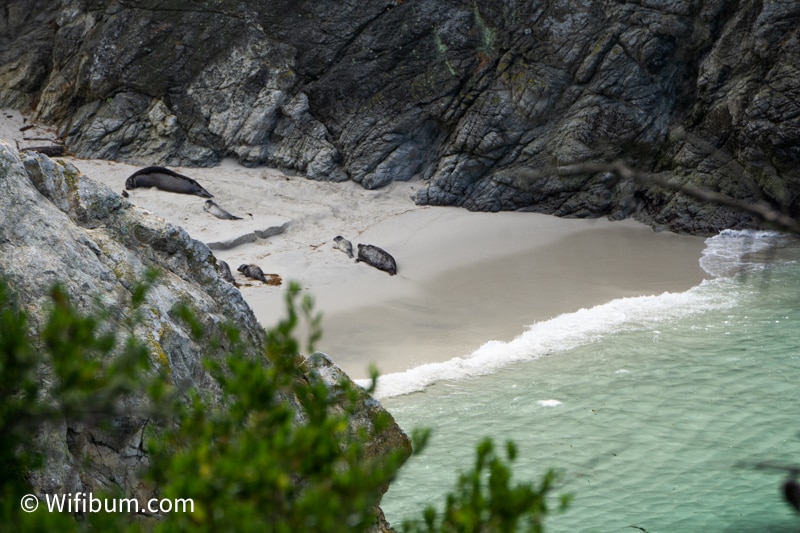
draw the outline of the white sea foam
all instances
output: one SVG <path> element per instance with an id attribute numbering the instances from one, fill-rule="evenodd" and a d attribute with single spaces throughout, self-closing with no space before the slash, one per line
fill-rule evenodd
<path id="1" fill-rule="evenodd" d="M 787 234 L 773 231 L 739 230 L 725 230 L 717 235 L 705 240 L 706 247 L 703 251 L 700 261 L 701 268 L 714 277 L 726 277 L 745 272 L 752 272 L 766 268 L 766 263 L 755 256 L 760 252 L 786 244 L 787 239 L 791 238 Z"/>
<path id="2" fill-rule="evenodd" d="M 555 407 L 561 405 L 562 403 L 561 401 L 553 399 L 548 399 L 550 400 L 543 400 L 537 401 L 537 404 L 544 407 Z"/>
<path id="3" fill-rule="evenodd" d="M 503 367 L 517 362 L 533 360 L 590 343 L 606 335 L 629 330 L 650 329 L 658 323 L 713 309 L 722 308 L 732 305 L 736 298 L 735 291 L 723 290 L 720 286 L 727 280 L 711 280 L 683 293 L 664 293 L 660 295 L 622 298 L 595 307 L 561 315 L 549 320 L 533 324 L 522 334 L 508 342 L 489 341 L 471 354 L 446 361 L 426 364 L 398 373 L 388 374 L 379 378 L 376 395 L 379 399 L 420 391 L 437 382 L 459 380 L 492 373 Z"/>
<path id="4" fill-rule="evenodd" d="M 778 232 L 742 230 L 726 230 L 707 240 L 700 262 L 701 268 L 716 278 L 704 282 L 686 292 L 618 299 L 595 307 L 561 315 L 549 320 L 531 325 L 519 336 L 508 342 L 490 340 L 473 353 L 447 361 L 422 365 L 409 370 L 380 377 L 376 394 L 378 398 L 392 397 L 423 390 L 434 383 L 471 378 L 492 373 L 503 367 L 517 362 L 533 360 L 590 343 L 604 336 L 624 331 L 654 329 L 658 324 L 714 309 L 726 308 L 735 304 L 738 294 L 731 276 L 741 272 L 750 272 L 764 268 L 765 260 L 756 255 L 773 247 L 786 245 L 788 236 Z"/>

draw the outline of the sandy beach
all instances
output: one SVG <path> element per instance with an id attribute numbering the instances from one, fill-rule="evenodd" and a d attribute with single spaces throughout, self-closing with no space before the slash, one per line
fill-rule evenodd
<path id="1" fill-rule="evenodd" d="M 371 363 L 382 373 L 399 372 L 418 365 L 467 355 L 489 340 L 508 340 L 520 334 L 527 325 L 617 298 L 683 291 L 699 283 L 705 276 L 698 263 L 705 239 L 658 232 L 632 221 L 570 220 L 530 213 L 476 213 L 457 208 L 416 206 L 411 199 L 420 182 L 398 182 L 371 192 L 354 183 L 317 182 L 266 168 L 246 168 L 227 160 L 215 168 L 172 168 L 194 179 L 214 195 L 215 203 L 243 220 L 219 220 L 203 210 L 204 198 L 149 189 L 129 190 L 129 201 L 185 228 L 195 238 L 210 245 L 217 257 L 228 262 L 233 271 L 242 263 L 258 264 L 265 273 L 279 274 L 282 286 L 263 285 L 235 273 L 243 294 L 265 328 L 274 324 L 283 314 L 283 299 L 288 281 L 295 280 L 314 298 L 317 310 L 322 312 L 324 335 L 316 348 L 327 353 L 355 379 L 364 378 Z M 373 244 L 392 254 L 399 265 L 396 277 L 355 261 L 333 247 L 333 238 L 340 234 L 354 243 Z M 142 167 L 106 161 L 63 157 L 83 173 L 121 193 L 127 177 Z M 23 118 L 17 112 L 3 110 L 0 137 L 12 141 L 19 136 Z"/>

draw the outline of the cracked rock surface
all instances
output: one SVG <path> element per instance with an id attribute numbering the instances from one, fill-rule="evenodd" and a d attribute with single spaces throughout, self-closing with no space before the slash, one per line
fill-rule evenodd
<path id="1" fill-rule="evenodd" d="M 219 387 L 202 364 L 203 358 L 222 359 L 229 349 L 222 326 L 230 321 L 240 329 L 245 356 L 263 359 L 264 332 L 238 290 L 218 277 L 216 259 L 206 245 L 191 238 L 184 230 L 132 204 L 107 187 L 86 177 L 71 164 L 53 160 L 34 152 L 20 153 L 0 140 L 0 276 L 6 279 L 21 309 L 27 313 L 32 331 L 40 329 L 50 305 L 50 289 L 59 281 L 79 312 L 93 312 L 98 299 L 108 311 L 109 325 L 120 333 L 128 332 L 125 317 L 130 316 L 131 289 L 151 267 L 160 273 L 140 310 L 142 320 L 131 333 L 146 344 L 150 353 L 152 371 L 163 375 L 180 388 L 197 388 L 216 407 L 221 407 Z M 142 437 L 150 421 L 143 413 L 144 397 L 127 399 L 120 416 L 103 427 L 63 419 L 42 430 L 36 443 L 45 453 L 44 467 L 30 479 L 36 494 L 72 494 L 116 487 L 143 503 L 154 496 L 154 487 L 143 484 L 138 476 L 148 460 Z M 370 449 L 376 456 L 397 447 L 410 451 L 410 441 L 395 423 L 378 432 L 373 423 L 382 407 L 364 392 L 362 408 L 352 417 L 351 431 L 367 430 Z M 200 322 L 204 336 L 195 342 L 186 323 L 175 314 L 174 305 L 187 304 Z M 323 356 L 319 355 L 337 378 L 327 383 L 332 387 L 350 379 Z M 45 388 L 52 383 L 51 371 L 44 367 L 40 376 Z M 218 350 L 209 349 L 215 337 L 222 340 Z M 311 366 L 302 370 L 305 375 L 320 371 Z"/>
<path id="2" fill-rule="evenodd" d="M 622 182 L 602 173 L 562 177 L 555 169 L 562 164 L 622 159 L 640 169 L 748 200 L 764 200 L 794 216 L 800 215 L 799 137 L 800 3 L 751 0 L 612 1 L 608 0 L 404 0 L 336 2 L 204 0 L 192 3 L 162 0 L 66 0 L 60 3 L 37 0 L 37 10 L 23 9 L 31 0 L 10 0 L 0 20 L 3 50 L 0 54 L 0 105 L 33 108 L 38 119 L 58 125 L 68 147 L 79 156 L 162 164 L 209 166 L 230 155 L 247 165 L 271 165 L 298 171 L 313 179 L 354 180 L 369 189 L 397 180 L 424 179 L 416 202 L 488 211 L 526 209 L 575 217 L 635 217 L 658 228 L 697 233 L 754 225 L 750 217 L 653 187 Z M 542 178 L 519 179 L 531 168 Z"/>

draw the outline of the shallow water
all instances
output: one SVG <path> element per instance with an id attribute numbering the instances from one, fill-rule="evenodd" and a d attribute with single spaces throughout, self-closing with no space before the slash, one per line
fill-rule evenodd
<path id="1" fill-rule="evenodd" d="M 476 442 L 488 434 L 498 442 L 513 439 L 520 449 L 514 471 L 516 481 L 537 480 L 549 466 L 564 473 L 557 492 L 570 492 L 575 499 L 567 512 L 547 518 L 547 531 L 703 531 L 799 531 L 800 517 L 783 500 L 779 489 L 788 472 L 763 464 L 800 466 L 800 274 L 796 244 L 770 234 L 729 232 L 709 242 L 702 266 L 719 277 L 687 292 L 650 298 L 629 298 L 534 325 L 519 338 L 507 343 L 488 343 L 469 358 L 425 371 L 429 385 L 421 392 L 406 394 L 421 374 L 388 375 L 393 396 L 381 400 L 404 428 L 431 427 L 434 434 L 426 451 L 411 460 L 384 498 L 382 505 L 390 522 L 398 525 L 405 519 L 418 517 L 425 504 L 444 501 L 444 494 L 454 486 L 457 472 L 471 467 Z"/>

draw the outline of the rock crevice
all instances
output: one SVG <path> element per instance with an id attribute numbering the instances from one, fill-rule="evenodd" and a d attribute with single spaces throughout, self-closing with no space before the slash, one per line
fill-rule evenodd
<path id="1" fill-rule="evenodd" d="M 764 199 L 791 215 L 798 216 L 800 114 L 797 110 L 800 4 L 754 0 L 672 0 L 663 2 L 576 0 L 479 0 L 467 3 L 448 0 L 361 1 L 334 4 L 284 1 L 243 4 L 234 0 L 203 0 L 190 9 L 172 8 L 173 3 L 67 0 L 61 3 L 41 2 L 34 17 L 20 0 L 11 0 L 0 26 L 15 29 L 0 37 L 0 105 L 32 108 L 39 119 L 58 125 L 67 145 L 76 155 L 164 165 L 215 165 L 222 157 L 235 156 L 245 165 L 271 165 L 298 171 L 313 179 L 352 180 L 372 189 L 396 180 L 425 179 L 416 201 L 479 210 L 529 209 L 567 216 L 634 216 L 658 228 L 706 233 L 755 223 L 746 215 L 728 213 L 654 186 L 613 184 L 600 173 L 567 179 L 556 171 L 561 164 L 622 159 L 644 172 L 669 173 L 678 180 L 754 201 Z M 513 178 L 532 169 L 548 173 L 541 181 L 521 187 Z"/>

